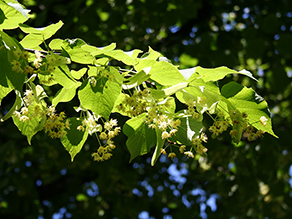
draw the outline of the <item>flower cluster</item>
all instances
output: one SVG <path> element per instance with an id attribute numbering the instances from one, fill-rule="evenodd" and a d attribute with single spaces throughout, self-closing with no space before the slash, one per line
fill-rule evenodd
<path id="1" fill-rule="evenodd" d="M 212 126 L 209 127 L 209 131 L 214 135 L 212 136 L 217 136 L 221 134 L 228 129 L 229 125 L 229 121 L 219 109 L 217 112 L 217 116 Z"/>
<path id="2" fill-rule="evenodd" d="M 126 113 L 131 117 L 136 116 L 147 111 L 147 108 L 150 108 L 154 106 L 150 104 L 152 103 L 152 101 L 146 98 L 149 97 L 149 90 L 147 89 L 142 90 L 144 91 L 140 91 L 134 90 L 134 91 L 133 95 L 129 96 L 130 95 L 126 95 L 124 101 L 120 104 L 117 106 L 118 110 L 122 111 Z"/>
<path id="3" fill-rule="evenodd" d="M 254 141 L 263 136 L 264 132 L 261 130 L 257 130 L 252 126 L 250 125 L 244 130 L 243 137 L 247 138 L 248 141 Z"/>
<path id="4" fill-rule="evenodd" d="M 200 154 L 201 155 L 205 155 L 208 150 L 207 148 L 203 146 L 202 141 L 207 142 L 207 138 L 205 134 L 206 133 L 202 133 L 200 134 L 202 135 L 193 137 L 192 141 L 193 145 L 193 147 L 195 147 L 196 152 Z"/>
<path id="5" fill-rule="evenodd" d="M 45 132 L 48 133 L 49 137 L 54 138 L 60 138 L 65 134 L 67 133 L 65 129 L 70 129 L 70 123 L 69 119 L 65 120 L 66 116 L 64 112 L 61 112 L 59 115 L 57 114 L 54 106 L 46 107 L 36 101 L 34 92 L 31 90 L 26 90 L 24 93 L 23 101 L 23 105 L 20 111 L 16 111 L 13 113 L 14 115 L 19 121 L 24 122 L 28 121 L 31 118 L 46 118 L 45 122 L 43 127 Z"/>
<path id="6" fill-rule="evenodd" d="M 90 135 L 91 135 L 96 132 L 100 132 L 102 130 L 102 126 L 101 125 L 97 123 L 100 117 L 101 116 L 96 116 L 95 114 L 91 114 L 88 110 L 87 114 L 88 114 L 87 118 L 83 119 L 82 124 L 76 128 L 80 131 L 85 131 L 86 128 L 88 130 Z"/>
<path id="7" fill-rule="evenodd" d="M 21 108 L 20 112 L 18 111 L 14 111 L 13 115 L 19 120 L 19 121 L 24 122 L 30 119 L 29 118 L 27 115 L 28 115 L 28 108 L 25 106 Z"/>
<path id="8" fill-rule="evenodd" d="M 188 107 L 187 112 L 188 114 L 192 115 L 193 118 L 197 118 L 197 119 L 199 118 L 201 114 L 198 112 L 196 107 L 195 106 L 199 107 L 200 108 L 201 108 L 203 104 L 204 105 L 206 101 L 205 98 L 206 97 L 197 97 L 197 101 L 195 101 L 192 99 L 191 99 L 186 103 Z"/>
<path id="9" fill-rule="evenodd" d="M 161 134 L 162 139 L 167 139 L 172 137 L 178 130 L 179 125 L 180 127 L 181 121 L 180 119 L 176 119 L 170 118 L 166 115 L 156 115 L 156 118 L 153 118 L 152 122 L 150 124 L 150 120 L 146 120 L 147 123 L 149 128 L 157 128 L 161 130 L 162 130 L 162 136 Z"/>
<path id="10" fill-rule="evenodd" d="M 13 60 L 10 62 L 12 71 L 16 72 L 17 73 L 31 74 L 35 71 L 34 70 L 28 63 L 29 53 L 26 51 L 21 50 L 20 48 L 16 48 L 13 52 Z"/>
<path id="11" fill-rule="evenodd" d="M 64 112 L 62 112 L 58 115 L 55 110 L 54 106 L 50 106 L 47 110 L 47 114 L 46 112 L 47 117 L 46 124 L 45 122 L 44 129 L 47 134 L 48 132 L 48 136 L 52 138 L 62 138 L 64 134 L 67 134 L 66 129 L 70 129 L 70 121 L 69 119 L 65 120 L 66 118 L 66 116 Z"/>
<path id="12" fill-rule="evenodd" d="M 29 107 L 33 105 L 35 103 L 34 94 L 32 90 L 26 90 L 24 93 L 23 101 L 23 105 L 20 111 L 14 111 L 13 114 L 19 121 L 24 122 L 29 120 Z"/>
<path id="13" fill-rule="evenodd" d="M 241 137 L 242 136 L 246 138 L 250 141 L 253 141 L 257 139 L 262 136 L 264 132 L 261 130 L 256 130 L 248 121 L 248 116 L 245 112 L 241 113 L 238 109 L 231 111 L 230 110 L 229 117 L 225 118 L 223 113 L 220 111 L 217 112 L 217 116 L 212 126 L 210 126 L 209 130 L 214 136 L 218 136 L 219 135 L 223 132 L 227 130 L 231 125 L 232 127 L 229 133 L 232 138 L 236 143 Z M 267 123 L 266 122 L 265 118 L 261 117 L 260 121 L 263 125 Z"/>
<path id="14" fill-rule="evenodd" d="M 227 130 L 229 126 L 229 122 L 226 120 L 217 120 L 217 122 L 216 120 L 212 126 L 210 126 L 209 131 L 212 132 L 213 135 L 216 136 L 220 135 L 222 133 Z"/>
<path id="15" fill-rule="evenodd" d="M 95 161 L 104 161 L 109 159 L 112 155 L 112 150 L 116 148 L 115 144 L 114 143 L 113 138 L 117 136 L 118 135 L 120 131 L 120 127 L 117 127 L 118 123 L 116 119 L 112 119 L 108 122 L 105 122 L 103 126 L 103 131 L 100 132 L 99 136 L 98 136 L 100 140 L 105 142 L 105 144 L 97 149 L 97 152 L 93 153 L 92 152 L 92 157 L 93 157 Z"/>
<path id="16" fill-rule="evenodd" d="M 206 134 L 202 132 L 201 135 L 197 135 L 193 136 L 192 140 L 192 144 L 188 146 L 184 145 L 179 145 L 179 146 L 175 143 L 173 142 L 166 147 L 170 146 L 178 147 L 179 147 L 179 152 L 189 158 L 195 158 L 193 150 L 197 153 L 201 155 L 201 156 L 205 156 L 208 149 L 203 146 L 202 142 L 207 142 L 207 138 Z M 176 157 L 176 153 L 171 150 L 172 151 L 168 154 L 168 158 L 170 158 L 172 159 Z M 167 155 L 166 148 L 162 148 L 161 150 L 161 154 Z M 187 148 L 188 147 L 191 149 L 187 150 Z"/>

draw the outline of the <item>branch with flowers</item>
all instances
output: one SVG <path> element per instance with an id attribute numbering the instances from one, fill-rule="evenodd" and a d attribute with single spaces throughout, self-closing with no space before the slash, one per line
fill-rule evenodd
<path id="1" fill-rule="evenodd" d="M 0 8 L 4 15 L 0 20 L 0 102 L 11 92 L 15 92 L 15 102 L 9 111 L 1 118 L 2 122 L 12 117 L 14 123 L 31 144 L 32 137 L 42 130 L 52 138 L 58 138 L 71 156 L 72 161 L 81 150 L 89 136 L 95 137 L 99 145 L 96 151 L 91 155 L 95 161 L 104 161 L 112 157 L 112 152 L 116 147 L 114 141 L 116 136 L 123 132 L 127 137 L 126 145 L 131 155 L 130 160 L 154 150 L 151 165 L 155 164 L 161 154 L 167 154 L 172 160 L 179 152 L 190 158 L 194 158 L 195 154 L 206 156 L 207 131 L 211 132 L 211 137 L 216 137 L 226 131 L 230 132 L 231 140 L 237 144 L 244 138 L 250 141 L 256 140 L 266 132 L 276 137 L 272 129 L 270 114 L 266 101 L 262 98 L 252 89 L 232 81 L 219 88 L 216 82 L 231 74 L 240 74 L 255 80 L 251 73 L 245 70 L 237 71 L 224 67 L 209 69 L 198 66 L 186 69 L 181 69 L 173 64 L 160 53 L 150 48 L 145 54 L 140 50 L 125 51 L 117 49 L 115 43 L 102 47 L 96 47 L 88 44 L 81 39 L 55 39 L 48 41 L 63 24 L 61 21 L 43 28 L 33 28 L 23 23 L 30 18 L 29 11 L 14 1 L 0 1 Z M 67 118 L 66 112 L 57 112 L 58 104 L 71 102 L 74 98 L 79 100 L 79 105 L 74 107 L 76 115 Z M 20 28 L 25 35 L 20 42 L 8 35 L 5 30 Z M 203 114 L 208 114 L 215 122 L 209 127 L 203 127 Z M 128 119 L 123 126 L 115 119 L 110 116 L 114 113 L 118 113 Z M 48 95 L 46 91 L 55 85 L 59 85 L 60 89 L 55 93 Z M 177 102 L 184 106 L 182 110 L 177 109 Z"/>

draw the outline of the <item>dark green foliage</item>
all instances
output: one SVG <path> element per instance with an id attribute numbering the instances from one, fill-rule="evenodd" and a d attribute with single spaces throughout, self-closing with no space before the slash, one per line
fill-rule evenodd
<path id="1" fill-rule="evenodd" d="M 89 141 L 72 164 L 63 146 L 57 141 L 49 139 L 45 134 L 36 136 L 32 141 L 32 146 L 28 145 L 25 138 L 10 121 L 0 124 L 0 218 L 35 218 L 39 215 L 49 219 L 62 208 L 66 208 L 73 218 L 137 218 L 140 212 L 147 211 L 151 217 L 159 219 L 168 214 L 175 218 L 198 218 L 200 214 L 200 203 L 204 203 L 213 193 L 221 197 L 216 201 L 217 209 L 214 213 L 208 206 L 206 212 L 209 218 L 290 218 L 292 214 L 291 191 L 289 170 L 292 158 L 290 146 L 292 141 L 291 88 L 291 24 L 291 2 L 283 0 L 277 1 L 245 1 L 235 2 L 230 0 L 194 1 L 187 0 L 133 1 L 112 0 L 104 1 L 59 1 L 45 0 L 40 3 L 33 1 L 20 1 L 36 14 L 36 18 L 29 21 L 29 26 L 40 27 L 62 20 L 65 24 L 55 36 L 62 38 L 83 38 L 87 43 L 103 46 L 117 41 L 118 48 L 127 50 L 138 48 L 147 51 L 147 45 L 175 60 L 180 57 L 193 57 L 191 60 L 180 58 L 184 67 L 191 67 L 196 59 L 199 65 L 205 67 L 217 67 L 223 65 L 236 69 L 242 67 L 252 71 L 260 82 L 256 90 L 268 103 L 273 115 L 273 128 L 279 139 L 266 135 L 262 139 L 252 143 L 246 141 L 234 147 L 228 136 L 223 135 L 218 139 L 208 139 L 208 163 L 212 164 L 209 169 L 202 160 L 185 159 L 182 163 L 183 158 L 158 162 L 154 167 L 150 167 L 151 155 L 147 155 L 137 158 L 129 165 L 130 156 L 124 144 L 126 136 L 119 136 L 117 140 L 121 143 L 114 152 L 114 159 L 101 163 L 94 162 L 89 158 L 91 153 L 96 150 L 95 141 Z M 187 170 L 184 183 L 176 181 L 181 179 L 170 175 L 166 169 L 175 165 L 179 169 Z M 2 100 L 0 113 L 3 114 L 14 103 L 9 96 Z M 234 79 L 245 85 L 255 86 L 254 81 L 239 76 Z M 264 188 L 262 183 L 269 186 L 269 192 L 260 194 L 260 186 Z M 98 186 L 99 193 L 89 192 L 93 182 Z M 191 193 L 195 188 L 203 188 L 205 195 Z M 171 32 L 170 27 L 179 27 L 178 31 Z M 232 12 L 237 15 L 233 20 L 233 14 L 223 14 Z M 153 196 L 150 189 L 149 184 L 154 190 Z M 241 22 L 246 28 L 240 29 Z M 70 218 L 68 214 L 64 214 L 64 218 Z M 235 21 L 239 28 L 233 26 Z M 0 24 L 3 19 L 0 13 Z"/>

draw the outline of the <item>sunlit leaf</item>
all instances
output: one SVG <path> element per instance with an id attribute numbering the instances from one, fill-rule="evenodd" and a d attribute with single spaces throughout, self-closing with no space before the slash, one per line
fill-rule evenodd
<path id="1" fill-rule="evenodd" d="M 100 78 L 102 79 L 98 79 L 96 85 L 92 85 L 89 81 L 88 79 L 84 81 L 79 89 L 78 94 L 79 99 L 81 103 L 84 107 L 93 111 L 96 115 L 100 115 L 106 118 L 108 118 L 114 106 L 115 102 L 119 95 L 121 91 L 121 87 L 122 86 L 117 83 L 104 78 Z"/>
<path id="2" fill-rule="evenodd" d="M 227 75 L 232 74 L 241 74 L 249 77 L 257 81 L 257 79 L 253 77 L 252 73 L 246 70 L 236 71 L 228 68 L 224 66 L 216 68 L 203 68 L 199 66 L 194 70 L 202 77 L 202 78 L 205 82 L 212 81 L 216 81 L 222 79 Z"/>
<path id="3" fill-rule="evenodd" d="M 2 23 L 0 23 L 0 30 L 7 29 L 14 29 L 18 27 L 20 25 L 19 24 L 23 23 L 28 20 L 30 10 L 26 9 L 23 8 L 20 4 L 16 2 L 12 3 L 13 2 L 5 3 L 2 1 L 0 1 L 0 7 L 2 11 L 4 14 L 4 18 Z"/>
<path id="4" fill-rule="evenodd" d="M 54 98 L 53 97 L 52 104 L 56 107 L 59 102 L 68 102 L 73 99 L 76 93 L 76 89 L 81 85 L 81 82 L 77 82 L 76 84 L 69 88 L 64 88 L 64 87 L 60 89 Z"/>
<path id="5" fill-rule="evenodd" d="M 24 32 L 29 34 L 25 36 L 20 43 L 24 48 L 28 48 L 33 49 L 40 45 L 41 44 L 47 39 L 54 35 L 63 25 L 63 22 L 61 21 L 57 22 L 59 23 L 48 25 L 50 26 L 39 28 L 34 28 L 24 24 L 20 24 L 20 29 Z"/>
<path id="6" fill-rule="evenodd" d="M 267 102 L 261 97 L 251 88 L 247 88 L 235 82 L 230 82 L 222 87 L 221 92 L 222 95 L 227 98 L 230 103 L 236 107 L 239 111 L 247 114 L 249 123 L 253 125 L 256 128 L 263 131 L 268 133 L 276 137 L 276 136 L 272 129 L 272 125 L 270 112 L 268 108 Z M 262 124 L 260 119 L 264 116 L 267 120 L 265 125 Z"/>
<path id="7" fill-rule="evenodd" d="M 29 119 L 25 121 L 21 121 L 18 117 L 14 115 L 12 116 L 13 120 L 14 123 L 21 132 L 21 133 L 27 137 L 27 140 L 29 144 L 31 144 L 31 140 L 32 138 L 40 129 L 37 128 L 42 121 L 43 119 L 44 118 L 40 115 L 35 115 L 35 110 L 34 112 L 35 106 L 39 105 L 41 108 L 41 105 L 39 104 L 34 104 L 30 106 L 28 106 L 28 114 L 26 115 Z"/>
<path id="8" fill-rule="evenodd" d="M 145 114 L 142 114 L 138 116 L 131 119 L 127 121 L 123 127 L 123 131 L 128 137 L 127 141 L 126 142 L 127 147 L 130 152 L 131 155 L 130 162 L 135 158 L 138 156 L 144 155 L 150 151 L 150 149 L 156 145 L 156 137 L 155 130 L 150 128 L 149 128 L 144 119 L 145 119 Z"/>

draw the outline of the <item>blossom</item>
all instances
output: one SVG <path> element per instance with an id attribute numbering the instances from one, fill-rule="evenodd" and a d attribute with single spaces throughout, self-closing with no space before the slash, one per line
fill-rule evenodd
<path id="1" fill-rule="evenodd" d="M 162 152 L 160 153 L 166 155 L 167 154 L 165 150 L 166 149 L 161 148 L 160 152 Z"/>
<path id="2" fill-rule="evenodd" d="M 114 131 L 109 131 L 108 134 L 109 139 L 110 138 L 114 138 L 116 136 Z"/>
<path id="3" fill-rule="evenodd" d="M 56 112 L 55 107 L 54 105 L 51 105 L 47 110 L 46 112 L 48 116 L 50 116 L 54 114 Z"/>
<path id="4" fill-rule="evenodd" d="M 78 132 L 79 131 L 83 131 L 84 133 L 85 129 L 84 126 L 80 125 L 77 127 Z"/>
<path id="5" fill-rule="evenodd" d="M 102 130 L 102 126 L 101 125 L 96 123 L 96 121 L 97 121 L 99 117 L 97 117 L 88 112 L 88 117 L 82 121 L 82 125 L 87 127 L 90 135 L 91 135 L 96 132 L 100 132 Z"/>
<path id="6" fill-rule="evenodd" d="M 21 116 L 19 120 L 22 122 L 24 122 L 30 119 L 26 116 L 24 115 L 22 116 Z"/>
<path id="7" fill-rule="evenodd" d="M 167 122 L 163 121 L 163 123 L 162 121 L 158 127 L 159 127 L 159 129 L 165 130 L 167 128 L 168 124 Z"/>
<path id="8" fill-rule="evenodd" d="M 169 153 L 168 157 L 172 159 L 176 157 L 176 154 L 172 152 L 170 153 Z"/>
<path id="9" fill-rule="evenodd" d="M 109 122 L 112 127 L 119 125 L 118 124 L 118 123 L 117 119 L 111 119 L 110 122 Z"/>
<path id="10" fill-rule="evenodd" d="M 180 153 L 184 153 L 185 149 L 186 149 L 186 145 L 182 145 L 182 147 L 181 145 L 179 149 Z"/>
<path id="11" fill-rule="evenodd" d="M 89 83 L 94 87 L 96 86 L 97 82 L 95 78 L 94 77 L 90 77 L 89 79 Z"/>
<path id="12" fill-rule="evenodd" d="M 165 131 L 163 132 L 162 133 L 162 139 L 166 139 L 172 136 L 167 132 Z"/>
<path id="13" fill-rule="evenodd" d="M 266 126 L 268 119 L 264 116 L 263 115 L 260 119 L 261 124 L 264 126 Z"/>
<path id="14" fill-rule="evenodd" d="M 42 65 L 41 64 L 42 61 L 41 54 L 39 51 L 35 50 L 35 54 L 36 58 L 34 61 L 34 65 L 37 69 L 38 68 Z"/>
<path id="15" fill-rule="evenodd" d="M 15 115 L 19 120 L 21 116 L 21 113 L 17 111 L 14 111 L 13 113 L 14 117 Z"/>
<path id="16" fill-rule="evenodd" d="M 194 156 L 192 152 L 191 151 L 188 151 L 184 152 L 185 155 L 189 157 L 194 158 Z"/>
<path id="17" fill-rule="evenodd" d="M 99 136 L 99 137 L 101 140 L 105 140 L 109 138 L 108 137 L 106 133 L 105 132 L 101 132 Z"/>
<path id="18" fill-rule="evenodd" d="M 201 155 L 202 155 L 208 151 L 207 147 L 206 149 L 202 144 L 198 144 L 200 145 L 197 145 L 197 152 Z"/>

